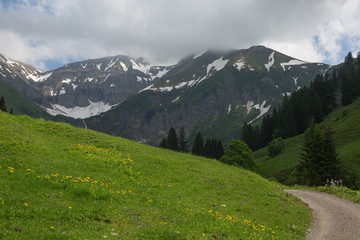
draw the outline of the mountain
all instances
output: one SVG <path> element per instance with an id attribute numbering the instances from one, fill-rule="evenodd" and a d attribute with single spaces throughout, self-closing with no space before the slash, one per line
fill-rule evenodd
<path id="1" fill-rule="evenodd" d="M 205 137 L 215 137 L 222 140 L 225 145 L 232 139 L 241 137 L 241 127 L 243 122 L 254 122 L 280 103 L 284 96 L 301 87 L 309 85 L 317 74 L 324 74 L 330 66 L 320 63 L 308 63 L 288 56 L 263 46 L 255 46 L 248 49 L 236 50 L 213 50 L 185 57 L 173 66 L 153 66 L 141 58 L 133 58 L 122 55 L 88 60 L 72 63 L 51 71 L 43 72 L 27 65 L 1 56 L 0 61 L 0 78 L 23 95 L 53 115 L 62 114 L 55 118 L 60 121 L 75 122 L 60 116 L 85 119 L 85 124 L 78 120 L 76 126 L 84 125 L 96 130 L 131 139 L 152 145 L 158 145 L 171 126 L 179 130 L 183 125 L 191 143 L 197 131 L 201 131 Z"/>
<path id="2" fill-rule="evenodd" d="M 67 116 L 75 118 L 86 118 L 109 110 L 111 107 L 119 104 L 131 95 L 148 86 L 156 80 L 166 74 L 171 68 L 163 66 L 152 66 L 142 58 L 132 58 L 120 55 L 118 56 L 95 59 L 72 63 L 51 71 L 43 72 L 20 62 L 11 60 L 3 56 L 0 56 L 0 77 L 6 82 L 25 96 L 44 108 L 49 113 L 53 115 L 61 114 Z"/>
<path id="3" fill-rule="evenodd" d="M 0 79 L 9 86 L 14 89 L 27 98 L 33 102 L 40 106 L 50 106 L 50 103 L 42 93 L 40 89 L 37 88 L 35 80 L 46 78 L 46 74 L 41 71 L 21 62 L 12 60 L 0 54 Z"/>
<path id="4" fill-rule="evenodd" d="M 324 74 L 330 66 L 320 63 L 309 63 L 295 59 L 263 46 L 256 46 L 243 50 L 212 51 L 186 57 L 170 69 L 167 74 L 118 106 L 103 114 L 85 120 L 90 128 L 152 145 L 158 145 L 171 126 L 179 130 L 183 125 L 191 142 L 197 131 L 201 131 L 206 137 L 215 137 L 221 139 L 225 145 L 232 139 L 241 137 L 241 127 L 243 122 L 254 122 L 280 103 L 283 97 L 303 86 L 308 86 L 317 74 Z"/>
<path id="5" fill-rule="evenodd" d="M 27 115 L 33 117 L 47 119 L 51 119 L 51 115 L 50 115 L 42 108 L 25 97 L 17 91 L 2 80 L 0 78 L 0 96 L 4 96 L 5 101 L 8 112 L 12 109 L 14 114 L 19 115 Z"/>

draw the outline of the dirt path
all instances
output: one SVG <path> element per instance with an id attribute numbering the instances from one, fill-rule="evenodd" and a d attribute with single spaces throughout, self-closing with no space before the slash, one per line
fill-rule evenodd
<path id="1" fill-rule="evenodd" d="M 314 228 L 309 232 L 308 237 L 309 240 L 360 240 L 360 205 L 356 204 L 344 199 L 342 199 L 330 194 L 320 192 L 297 190 L 286 190 L 286 192 L 297 197 L 309 206 L 313 213 L 314 219 Z"/>

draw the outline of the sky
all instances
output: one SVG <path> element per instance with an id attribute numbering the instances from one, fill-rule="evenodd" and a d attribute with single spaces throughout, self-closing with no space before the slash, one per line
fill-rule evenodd
<path id="1" fill-rule="evenodd" d="M 360 48 L 360 0 L 187 0 L 41 0 L 0 0 L 0 53 L 12 59 L 21 61 L 43 70 L 50 70 L 74 61 L 118 55 L 126 55 L 134 57 L 143 57 L 153 64 L 173 64 L 186 55 L 200 53 L 210 49 L 244 49 L 256 45 L 263 45 L 288 55 L 305 61 L 335 64 L 342 62 L 346 54 L 351 51 L 355 57 Z"/>

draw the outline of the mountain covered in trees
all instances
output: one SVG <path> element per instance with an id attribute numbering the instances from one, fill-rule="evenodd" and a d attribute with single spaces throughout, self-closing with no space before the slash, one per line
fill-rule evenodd
<path id="1" fill-rule="evenodd" d="M 308 128 L 312 118 L 317 123 L 322 122 L 325 117 L 339 104 L 348 105 L 356 98 L 360 96 L 360 55 L 355 59 L 350 52 L 346 57 L 344 63 L 337 67 L 332 69 L 324 75 L 317 75 L 309 87 L 304 87 L 295 91 L 289 96 L 284 96 L 281 106 L 278 108 L 274 108 L 271 114 L 268 114 L 262 118 L 261 124 L 254 125 L 244 122 L 242 138 L 249 146 L 252 150 L 256 150 L 266 146 L 274 139 L 278 137 L 285 139 L 301 134 Z"/>

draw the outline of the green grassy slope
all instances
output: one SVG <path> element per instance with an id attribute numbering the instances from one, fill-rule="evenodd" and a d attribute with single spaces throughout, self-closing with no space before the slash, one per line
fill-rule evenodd
<path id="1" fill-rule="evenodd" d="M 251 172 L 222 164 L 217 161 L 155 148 L 88 130 L 78 129 L 66 124 L 35 120 L 25 116 L 15 116 L 0 112 L 0 238 L 11 239 L 97 239 L 105 238 L 114 239 L 302 239 L 311 219 L 310 211 L 298 200 L 283 192 L 281 186 L 270 182 Z"/>
<path id="2" fill-rule="evenodd" d="M 325 126 L 330 125 L 335 132 L 334 136 L 337 144 L 337 151 L 341 160 L 344 180 L 348 186 L 359 189 L 360 185 L 360 110 L 360 99 L 358 99 L 353 103 L 344 107 L 341 106 L 334 110 L 320 125 L 321 128 L 325 128 Z M 292 176 L 294 167 L 298 164 L 300 157 L 303 135 L 298 136 L 285 140 L 286 148 L 284 152 L 278 156 L 272 159 L 267 156 L 267 148 L 261 149 L 255 152 L 256 163 L 260 166 L 263 176 L 269 177 L 273 177 L 287 184 L 294 184 L 295 178 L 296 177 Z"/>
<path id="3" fill-rule="evenodd" d="M 5 100 L 8 112 L 9 112 L 12 107 L 13 110 L 15 115 L 26 115 L 39 118 L 49 119 L 52 117 L 47 112 L 37 105 L 32 102 L 17 91 L 4 82 L 5 81 L 0 80 L 0 96 L 3 95 Z"/>

